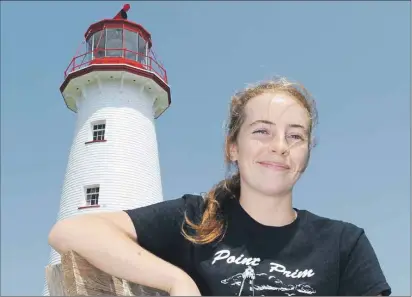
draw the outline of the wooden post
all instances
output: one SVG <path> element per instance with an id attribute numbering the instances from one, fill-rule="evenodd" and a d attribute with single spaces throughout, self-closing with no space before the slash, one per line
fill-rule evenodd
<path id="1" fill-rule="evenodd" d="M 98 296 L 102 295 L 109 296 L 169 296 L 166 292 L 137 284 L 132 283 L 127 281 L 110 275 L 96 268 L 83 258 L 74 252 L 69 252 L 61 256 L 61 264 L 54 265 L 46 267 L 46 277 L 50 296 Z"/>

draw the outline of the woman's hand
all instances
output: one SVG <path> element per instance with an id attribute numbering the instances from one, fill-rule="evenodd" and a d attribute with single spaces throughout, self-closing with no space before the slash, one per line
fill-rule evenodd
<path id="1" fill-rule="evenodd" d="M 175 281 L 169 292 L 170 296 L 201 296 L 201 294 L 196 284 L 191 277 L 186 274 L 182 276 L 182 277 Z"/>

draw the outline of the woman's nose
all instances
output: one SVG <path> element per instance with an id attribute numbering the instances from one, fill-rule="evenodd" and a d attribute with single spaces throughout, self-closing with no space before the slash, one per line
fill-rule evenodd
<path id="1" fill-rule="evenodd" d="M 285 138 L 280 135 L 276 135 L 272 140 L 270 144 L 270 148 L 272 152 L 275 152 L 282 155 L 286 154 L 289 148 L 288 144 L 285 139 Z"/>

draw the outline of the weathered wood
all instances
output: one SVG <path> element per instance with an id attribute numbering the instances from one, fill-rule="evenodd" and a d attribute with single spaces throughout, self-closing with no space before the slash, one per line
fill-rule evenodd
<path id="1" fill-rule="evenodd" d="M 49 295 L 52 296 L 65 296 L 67 295 L 65 291 L 63 279 L 63 274 L 62 269 L 60 264 L 57 265 L 49 266 L 46 267 L 46 278 L 48 286 Z"/>
<path id="2" fill-rule="evenodd" d="M 137 284 L 132 283 L 122 279 L 110 275 L 93 266 L 86 260 L 72 251 L 61 256 L 61 264 L 46 267 L 46 274 L 50 296 L 98 296 L 102 295 L 117 296 L 169 296 L 166 292 Z"/>

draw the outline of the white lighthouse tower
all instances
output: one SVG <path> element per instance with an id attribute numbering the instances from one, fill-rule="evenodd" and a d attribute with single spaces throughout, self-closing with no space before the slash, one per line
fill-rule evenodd
<path id="1" fill-rule="evenodd" d="M 126 4 L 113 19 L 105 19 L 91 25 L 85 34 L 85 51 L 72 59 L 64 74 L 64 80 L 60 89 L 67 107 L 77 115 L 74 137 L 70 152 L 62 192 L 58 220 L 84 213 L 120 210 L 149 205 L 163 200 L 155 125 L 154 120 L 158 117 L 169 107 L 171 100 L 166 71 L 154 58 L 150 33 L 140 25 L 126 19 L 130 5 Z M 56 264 L 60 262 L 60 255 L 52 249 L 49 264 Z M 46 283 L 43 295 L 49 295 Z"/>

